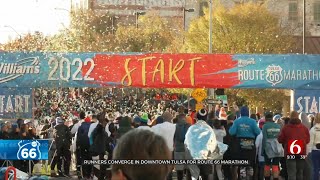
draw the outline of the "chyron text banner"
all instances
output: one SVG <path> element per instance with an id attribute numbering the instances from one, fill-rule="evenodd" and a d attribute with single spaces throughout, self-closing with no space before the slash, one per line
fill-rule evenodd
<path id="1" fill-rule="evenodd" d="M 116 54 L 94 53 L 0 53 L 0 87 L 100 87 L 104 86 L 121 87 L 126 86 L 156 88 L 270 88 L 293 89 L 320 89 L 320 56 L 304 55 L 242 55 L 220 54 L 150 54 L 136 53 Z"/>

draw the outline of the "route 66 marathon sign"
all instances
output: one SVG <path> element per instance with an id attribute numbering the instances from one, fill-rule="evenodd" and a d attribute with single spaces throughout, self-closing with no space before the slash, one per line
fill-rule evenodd
<path id="1" fill-rule="evenodd" d="M 151 88 L 254 88 L 293 89 L 320 89 L 320 55 L 267 55 L 217 54 L 192 54 L 126 53 L 113 54 L 107 53 L 42 53 L 38 52 L 26 53 L 12 53 L 0 52 L 0 88 L 31 88 L 44 87 L 53 88 L 60 87 L 128 87 Z"/>

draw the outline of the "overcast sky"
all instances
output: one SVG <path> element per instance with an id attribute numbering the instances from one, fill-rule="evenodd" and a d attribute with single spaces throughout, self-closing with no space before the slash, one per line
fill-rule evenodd
<path id="1" fill-rule="evenodd" d="M 42 32 L 46 34 L 52 34 L 57 33 L 59 29 L 69 25 L 69 12 L 66 10 L 70 10 L 71 5 L 69 0 L 0 0 L 0 43 L 4 43 L 10 39 L 15 38 L 19 36 L 18 34 L 22 35 L 31 32 L 38 31 Z"/>

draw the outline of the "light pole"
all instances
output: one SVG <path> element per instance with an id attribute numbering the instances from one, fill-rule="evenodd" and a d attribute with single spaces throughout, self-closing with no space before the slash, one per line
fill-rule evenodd
<path id="1" fill-rule="evenodd" d="M 209 0 L 209 53 L 210 55 L 213 51 L 212 50 L 212 46 L 213 28 L 213 1 L 211 0 Z M 215 89 L 208 89 L 208 93 L 209 97 L 211 97 L 215 98 Z M 209 109 L 212 109 L 212 105 L 209 105 Z"/>
<path id="2" fill-rule="evenodd" d="M 114 34 L 115 28 L 115 19 L 116 19 L 120 18 L 117 16 L 113 16 L 111 17 L 112 29 L 111 33 Z"/>
<path id="3" fill-rule="evenodd" d="M 213 1 L 211 0 L 209 0 L 209 54 L 212 53 L 212 38 L 213 34 L 212 36 L 213 22 L 212 22 L 213 20 L 213 13 L 212 15 Z"/>
<path id="4" fill-rule="evenodd" d="M 144 15 L 147 13 L 145 12 L 135 12 L 135 16 L 136 20 L 135 19 L 136 23 L 135 21 L 136 25 L 137 30 L 138 28 L 138 23 L 139 17 L 140 15 Z"/>
<path id="5" fill-rule="evenodd" d="M 185 32 L 186 26 L 186 12 L 194 12 L 195 10 L 193 8 L 189 9 L 185 9 L 185 7 L 182 8 L 183 14 L 183 29 Z"/>
<path id="6" fill-rule="evenodd" d="M 305 13 L 306 9 L 305 4 L 305 0 L 303 0 L 303 19 L 302 23 L 303 27 L 302 38 L 302 44 L 303 48 L 302 46 L 303 50 L 302 48 L 302 53 L 305 54 L 305 29 L 306 31 L 305 23 L 306 19 L 305 16 L 306 14 Z"/>

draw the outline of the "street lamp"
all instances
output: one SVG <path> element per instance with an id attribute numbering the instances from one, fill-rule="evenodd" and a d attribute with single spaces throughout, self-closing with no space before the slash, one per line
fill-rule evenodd
<path id="1" fill-rule="evenodd" d="M 147 13 L 145 12 L 135 12 L 136 22 L 136 27 L 138 30 L 138 23 L 139 17 L 140 15 L 144 15 Z"/>
<path id="2" fill-rule="evenodd" d="M 9 25 L 5 25 L 4 27 L 12 29 L 19 37 L 19 38 L 21 42 L 22 38 L 21 34 L 18 33 L 13 27 Z"/>
<path id="3" fill-rule="evenodd" d="M 114 34 L 115 28 L 115 19 L 118 19 L 120 17 L 116 16 L 112 16 L 111 18 L 112 28 L 112 32 L 111 30 L 112 34 Z"/>
<path id="4" fill-rule="evenodd" d="M 189 9 L 185 9 L 185 7 L 182 8 L 183 14 L 183 29 L 185 32 L 186 26 L 186 12 L 194 12 L 195 10 L 193 8 Z"/>

